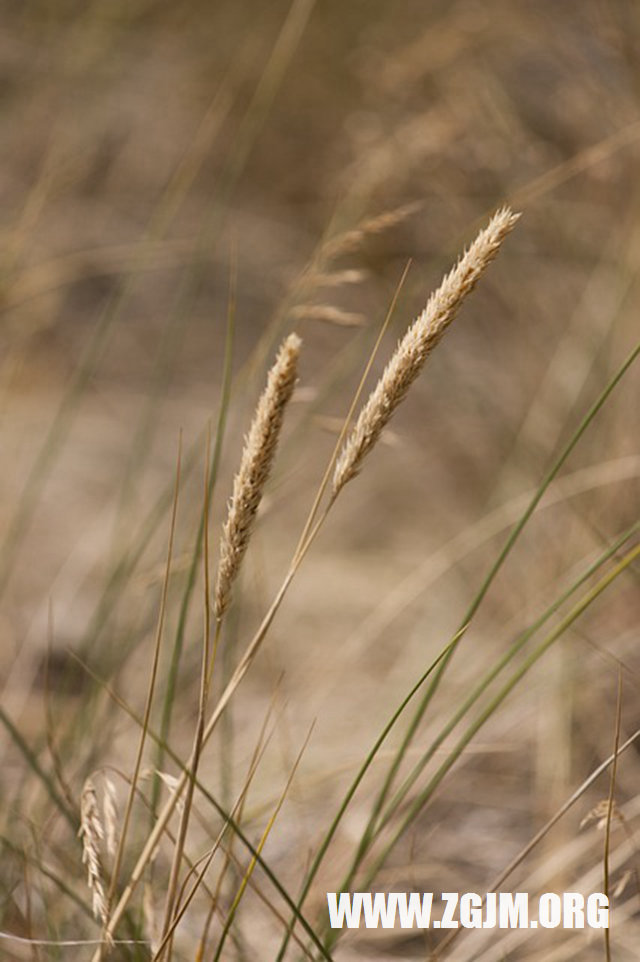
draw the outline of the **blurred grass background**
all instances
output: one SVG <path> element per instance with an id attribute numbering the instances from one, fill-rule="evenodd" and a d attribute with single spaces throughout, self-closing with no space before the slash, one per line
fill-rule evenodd
<path id="1" fill-rule="evenodd" d="M 640 7 L 632 0 L 543 0 L 337 2 L 87 3 L 57 2 L 5 3 L 0 34 L 0 202 L 2 213 L 0 292 L 0 620 L 3 705 L 23 733 L 40 738 L 48 634 L 70 688 L 56 704 L 61 726 L 90 684 L 65 653 L 73 647 L 134 695 L 148 663 L 140 647 L 154 627 L 167 517 L 158 513 L 148 544 L 118 597 L 103 594 L 114 565 L 142 544 L 143 521 L 173 477 L 179 431 L 202 459 L 201 434 L 219 401 L 229 291 L 235 291 L 234 392 L 213 518 L 221 517 L 246 426 L 279 331 L 294 327 L 305 340 L 301 385 L 261 527 L 251 551 L 236 634 L 247 634 L 274 592 L 364 362 L 407 261 L 412 265 L 376 369 L 462 247 L 494 208 L 506 201 L 525 213 L 516 231 L 431 362 L 360 479 L 346 492 L 288 601 L 236 713 L 233 744 L 243 764 L 276 679 L 284 668 L 285 732 L 266 769 L 279 774 L 313 716 L 319 716 L 304 782 L 273 860 L 287 873 L 298 845 L 324 821 L 322 798 L 362 752 L 423 664 L 445 642 L 488 564 L 486 551 L 456 554 L 454 546 L 482 517 L 536 486 L 551 457 L 637 339 L 640 187 Z M 625 734 L 637 726 L 637 574 L 628 576 L 559 654 L 553 652 L 512 707 L 495 718 L 481 748 L 466 761 L 430 822 L 429 868 L 414 837 L 404 855 L 422 882 L 467 890 L 493 874 L 612 746 L 617 668 L 604 648 L 626 664 Z M 442 696 L 444 707 L 459 696 L 577 564 L 636 520 L 638 504 L 638 372 L 632 370 L 572 456 L 566 472 L 595 471 L 583 493 L 545 511 L 498 582 L 466 643 L 475 655 L 461 661 Z M 350 283 L 304 275 L 322 241 L 397 209 L 386 230 L 364 230 L 357 244 L 320 268 L 354 272 Z M 181 589 L 200 505 L 199 466 L 183 497 L 176 594 Z M 126 757 L 130 731 L 103 702 L 101 740 Z M 312 318 L 309 304 L 340 309 L 355 327 Z M 634 798 L 638 764 L 630 760 L 619 769 L 621 791 Z M 4 779 L 17 779 L 22 762 L 8 742 Z M 379 605 L 412 578 L 392 617 Z M 439 550 L 445 576 L 430 584 L 429 559 Z M 199 655 L 187 648 L 185 691 Z M 80 750 L 69 783 L 88 763 Z M 234 770 L 219 774 L 229 793 Z M 187 698 L 179 720 L 193 717 Z M 261 791 L 274 792 L 268 773 Z"/>

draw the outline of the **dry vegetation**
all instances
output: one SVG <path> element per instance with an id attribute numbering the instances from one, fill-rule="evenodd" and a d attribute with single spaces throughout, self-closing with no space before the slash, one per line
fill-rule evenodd
<path id="1" fill-rule="evenodd" d="M 636 960 L 640 941 L 638 561 L 638 300 L 640 113 L 640 8 L 634 0 L 322 2 L 48 3 L 36 0 L 3 11 L 0 333 L 0 959 L 151 960 L 432 958 L 452 962 Z M 326 930 L 326 890 L 489 891 L 610 891 L 612 934 L 563 931 L 462 932 L 451 941 L 431 932 Z"/>

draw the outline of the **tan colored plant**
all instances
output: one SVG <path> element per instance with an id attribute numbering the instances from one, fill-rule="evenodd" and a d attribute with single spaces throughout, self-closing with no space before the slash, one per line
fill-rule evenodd
<path id="1" fill-rule="evenodd" d="M 339 491 L 359 471 L 363 459 L 379 438 L 382 430 L 454 316 L 460 304 L 497 252 L 502 242 L 519 217 L 505 207 L 495 215 L 429 300 L 425 309 L 402 339 L 344 444 L 335 464 L 332 492 L 324 512 L 315 518 L 345 432 L 341 435 L 285 577 L 275 597 L 206 721 L 201 707 L 198 723 L 199 731 L 192 752 L 177 781 L 174 793 L 160 812 L 105 928 L 105 936 L 111 939 L 136 888 L 185 789 L 192 793 L 201 752 L 253 661 L 296 573 L 322 525 Z M 262 494 L 274 457 L 285 409 L 295 386 L 297 363 L 301 341 L 292 333 L 283 343 L 268 377 L 267 385 L 259 401 L 244 447 L 223 532 L 219 567 L 214 593 L 215 614 L 217 622 L 214 653 L 223 616 L 229 603 L 231 590 L 244 556 Z M 169 905 L 165 915 L 165 945 L 173 930 L 173 906 Z M 370 367 L 372 355 L 349 413 L 347 423 L 359 399 L 361 387 Z M 173 859 L 176 869 L 180 859 Z"/>
<path id="2" fill-rule="evenodd" d="M 234 480 L 233 491 L 227 518 L 223 528 L 218 571 L 215 589 L 215 611 L 217 622 L 221 620 L 229 603 L 232 585 L 237 575 L 248 544 L 250 534 L 274 457 L 285 411 L 294 389 L 301 341 L 297 334 L 290 334 L 283 343 L 268 376 L 267 384 L 258 404 L 244 447 L 239 468 Z"/>
<path id="3" fill-rule="evenodd" d="M 104 888 L 100 856 L 100 851 L 104 836 L 104 830 L 100 816 L 96 792 L 92 779 L 90 778 L 85 781 L 81 795 L 81 822 L 78 836 L 82 839 L 83 849 L 82 862 L 87 866 L 87 883 L 92 893 L 92 907 L 94 916 L 104 924 L 107 920 L 106 896 Z"/>
<path id="4" fill-rule="evenodd" d="M 336 461 L 332 485 L 334 498 L 342 487 L 359 472 L 363 459 L 375 444 L 385 426 L 422 368 L 428 356 L 439 341 L 455 316 L 460 305 L 498 251 L 504 239 L 513 227 L 519 216 L 506 207 L 499 210 L 431 296 L 425 308 L 402 338 L 370 397 L 363 408 Z"/>

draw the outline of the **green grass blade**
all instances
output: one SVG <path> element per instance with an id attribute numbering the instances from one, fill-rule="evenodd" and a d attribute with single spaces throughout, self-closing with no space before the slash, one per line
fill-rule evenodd
<path id="1" fill-rule="evenodd" d="M 473 599 L 462 620 L 462 625 L 468 625 L 477 613 L 493 582 L 512 550 L 550 485 L 609 397 L 640 354 L 639 343 L 622 364 L 588 411 L 544 477 L 519 520 L 511 531 L 505 543 Z M 397 753 L 390 766 L 382 787 L 375 801 L 354 862 L 361 862 L 373 838 L 376 826 L 394 781 L 421 722 L 457 647 L 457 643 L 450 650 L 439 666 L 416 709 Z"/>
<path id="2" fill-rule="evenodd" d="M 589 591 L 581 599 L 531 653 L 490 701 L 477 718 L 468 728 L 424 789 L 410 806 L 402 822 L 367 874 L 366 884 L 373 879 L 400 838 L 422 810 L 462 752 L 527 673 L 548 650 L 606 589 L 640 557 L 640 543 L 627 553 L 617 565 L 609 572 Z"/>

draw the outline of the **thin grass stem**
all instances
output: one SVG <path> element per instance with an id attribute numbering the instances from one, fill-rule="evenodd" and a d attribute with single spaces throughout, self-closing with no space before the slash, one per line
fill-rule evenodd
<path id="1" fill-rule="evenodd" d="M 367 873 L 365 885 L 375 876 L 400 838 L 422 810 L 462 752 L 486 722 L 491 717 L 530 669 L 546 652 L 607 588 L 640 557 L 640 543 L 632 549 L 574 606 L 558 625 L 531 653 L 490 701 L 477 718 L 468 728 L 431 779 L 425 788 L 411 804 L 401 823 Z M 329 938 L 329 946 L 335 941 Z"/>
<path id="2" fill-rule="evenodd" d="M 475 616 L 496 577 L 551 483 L 615 388 L 635 361 L 640 351 L 639 343 L 622 364 L 586 414 L 544 477 L 518 522 L 513 528 L 462 619 L 462 624 L 469 625 Z M 399 749 L 390 767 L 375 801 L 359 847 L 349 871 L 355 873 L 368 849 L 375 832 L 376 825 L 399 769 L 410 746 L 427 709 L 457 648 L 457 644 L 452 646 L 438 668 L 415 711 Z"/>
<path id="3" fill-rule="evenodd" d="M 117 889 L 119 876 L 140 772 L 151 712 L 165 620 L 169 581 L 172 561 L 180 482 L 180 476 L 182 457 L 182 441 L 180 437 L 177 463 L 173 505 L 172 510 L 165 572 L 151 668 L 139 742 L 117 849 L 112 870 L 111 880 L 107 896 L 107 915 L 109 914 Z"/>

